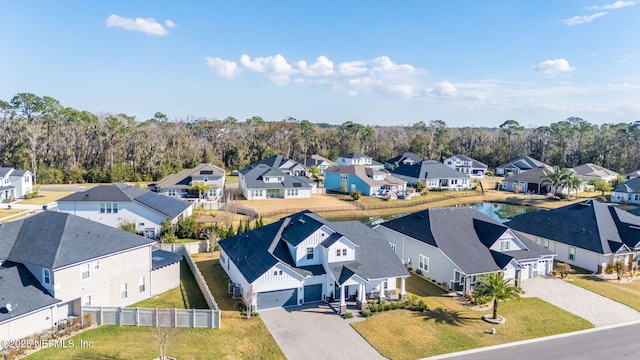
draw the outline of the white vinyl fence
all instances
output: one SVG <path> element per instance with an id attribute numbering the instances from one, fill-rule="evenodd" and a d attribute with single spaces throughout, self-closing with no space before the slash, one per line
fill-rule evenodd
<path id="1" fill-rule="evenodd" d="M 161 327 L 211 328 L 220 328 L 220 311 L 211 309 L 196 309 L 132 308 L 108 307 L 83 307 L 83 314 L 89 314 L 94 324 L 101 325 L 138 326 Z"/>

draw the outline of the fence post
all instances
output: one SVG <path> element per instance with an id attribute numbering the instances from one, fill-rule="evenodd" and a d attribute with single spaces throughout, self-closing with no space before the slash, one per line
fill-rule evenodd
<path id="1" fill-rule="evenodd" d="M 103 323 L 103 307 L 101 306 L 99 310 L 99 314 L 98 319 L 99 317 L 99 325 L 102 325 Z"/>
<path id="2" fill-rule="evenodd" d="M 192 314 L 193 328 L 196 328 L 196 310 L 194 309 L 190 309 L 192 310 Z"/>
<path id="3" fill-rule="evenodd" d="M 178 320 L 177 312 L 177 308 L 174 308 L 174 328 L 177 327 L 177 318 Z"/>
<path id="4" fill-rule="evenodd" d="M 136 309 L 135 315 L 136 313 L 135 320 L 135 325 L 138 326 L 139 326 L 139 310 L 141 309 L 137 308 Z"/>
<path id="5" fill-rule="evenodd" d="M 117 326 L 122 326 L 123 322 L 123 311 L 122 307 L 118 307 L 118 318 L 117 316 L 118 322 Z"/>
<path id="6" fill-rule="evenodd" d="M 154 323 L 155 327 L 157 327 L 159 326 L 158 313 L 158 308 L 155 308 L 154 311 L 155 325 Z"/>

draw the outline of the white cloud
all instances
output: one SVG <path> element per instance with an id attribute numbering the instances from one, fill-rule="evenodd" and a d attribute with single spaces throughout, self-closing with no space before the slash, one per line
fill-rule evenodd
<path id="1" fill-rule="evenodd" d="M 544 61 L 537 65 L 533 70 L 539 72 L 549 75 L 556 75 L 562 73 L 571 72 L 575 70 L 575 67 L 571 67 L 568 61 L 563 58 L 558 58 L 560 59 L 548 60 Z"/>
<path id="2" fill-rule="evenodd" d="M 176 24 L 172 21 L 167 19 L 167 20 L 164 21 L 165 26 L 169 28 L 175 28 L 176 26 Z"/>
<path id="3" fill-rule="evenodd" d="M 599 12 L 594 14 L 579 16 L 574 16 L 574 17 L 562 20 L 563 23 L 570 26 L 582 24 L 587 23 L 589 23 L 598 18 L 608 14 L 607 12 Z"/>
<path id="4" fill-rule="evenodd" d="M 112 14 L 107 18 L 106 23 L 107 27 L 116 27 L 131 31 L 138 31 L 150 35 L 163 36 L 168 35 L 168 32 L 164 26 L 156 21 L 154 18 L 127 18 Z M 165 25 L 168 27 L 175 27 L 175 24 L 170 20 L 165 20 Z"/>
<path id="5" fill-rule="evenodd" d="M 319 56 L 314 64 L 308 65 L 306 61 L 302 60 L 297 62 L 297 68 L 302 75 L 313 77 L 317 77 L 330 76 L 334 74 L 333 66 L 333 62 L 324 56 Z"/>
<path id="6" fill-rule="evenodd" d="M 238 66 L 238 64 L 232 61 L 225 60 L 218 58 L 208 58 L 207 56 L 206 60 L 207 66 L 213 69 L 216 73 L 219 76 L 231 79 L 235 77 L 241 73 L 241 71 Z"/>
<path id="7" fill-rule="evenodd" d="M 364 75 L 367 71 L 366 62 L 362 61 L 353 61 L 347 62 L 340 63 L 338 67 L 340 74 L 349 77 Z"/>
<path id="8" fill-rule="evenodd" d="M 241 55 L 241 64 L 249 70 L 259 73 L 263 73 L 266 78 L 277 85 L 287 85 L 290 81 L 290 77 L 293 71 L 292 67 L 282 55 L 278 54 L 274 56 L 256 58 L 253 60 L 247 55 Z"/>
<path id="9" fill-rule="evenodd" d="M 457 88 L 451 83 L 447 81 L 443 82 L 441 82 L 435 85 L 433 89 L 430 89 L 429 93 L 432 95 L 436 97 L 452 97 L 457 95 Z"/>
<path id="10" fill-rule="evenodd" d="M 604 10 L 613 10 L 635 5 L 635 1 L 622 1 L 618 0 L 611 4 L 609 4 L 601 6 L 592 6 L 586 9 L 593 11 Z"/>

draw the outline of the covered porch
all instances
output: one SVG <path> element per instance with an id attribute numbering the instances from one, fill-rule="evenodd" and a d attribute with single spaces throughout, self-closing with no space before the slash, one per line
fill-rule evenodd
<path id="1" fill-rule="evenodd" d="M 391 278 L 396 283 L 392 288 L 389 283 L 389 279 L 369 279 L 365 280 L 355 276 L 340 284 L 336 282 L 334 292 L 335 296 L 329 299 L 329 304 L 341 314 L 347 312 L 349 308 L 360 310 L 367 309 L 370 301 L 374 300 L 378 301 L 391 300 L 404 300 L 406 297 L 406 277 L 400 277 L 400 286 L 398 292 L 396 288 L 398 278 Z"/>

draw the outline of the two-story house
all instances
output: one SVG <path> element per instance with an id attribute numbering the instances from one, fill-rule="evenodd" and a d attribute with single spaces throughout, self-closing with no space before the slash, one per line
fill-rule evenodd
<path id="1" fill-rule="evenodd" d="M 117 228 L 127 222 L 135 224 L 136 231 L 149 238 L 156 238 L 160 231 L 163 222 L 167 221 L 175 225 L 180 219 L 191 216 L 193 209 L 193 204 L 185 201 L 138 188 L 124 183 L 119 183 L 110 185 L 101 185 L 82 192 L 77 192 L 57 200 L 58 211 L 75 215 Z"/>
<path id="2" fill-rule="evenodd" d="M 392 170 L 392 174 L 398 178 L 407 181 L 407 183 L 413 185 L 419 182 L 424 183 L 428 189 L 451 190 L 466 190 L 472 187 L 470 176 L 452 169 L 445 165 L 435 160 L 427 160 L 413 164 L 402 164 L 398 167 Z"/>
<path id="3" fill-rule="evenodd" d="M 127 306 L 179 285 L 179 269 L 180 255 L 152 249 L 152 240 L 69 214 L 50 211 L 46 211 L 29 217 L 0 225 L 0 339 L 16 339 L 44 330 L 52 328 L 69 318 L 82 316 L 82 306 Z M 174 275 L 159 269 L 172 266 Z M 154 259 L 164 258 L 160 265 Z"/>
<path id="4" fill-rule="evenodd" d="M 221 168 L 212 164 L 204 163 L 190 169 L 185 169 L 175 174 L 170 175 L 153 184 L 148 185 L 150 190 L 167 196 L 179 198 L 202 198 L 213 201 L 220 200 L 223 196 L 223 192 L 225 184 L 225 171 Z M 201 184 L 205 185 L 204 191 L 198 190 L 194 185 Z"/>
<path id="5" fill-rule="evenodd" d="M 388 193 L 405 193 L 407 182 L 386 172 L 377 170 L 360 165 L 351 165 L 347 166 L 339 166 L 331 167 L 325 170 L 325 189 L 340 192 L 344 190 L 351 192 L 356 190 L 367 196 L 382 196 Z"/>
<path id="6" fill-rule="evenodd" d="M 9 167 L 0 167 L 0 201 L 7 200 L 12 200 L 22 198 L 26 195 L 34 192 L 35 178 L 29 170 L 19 170 Z"/>
<path id="7" fill-rule="evenodd" d="M 380 235 L 358 221 L 330 222 L 307 210 L 281 219 L 275 223 L 220 241 L 220 264 L 247 303 L 257 310 L 298 305 L 322 301 L 339 301 L 341 311 L 346 310 L 346 302 L 351 298 L 361 305 L 367 303 L 368 296 L 374 293 L 383 298 L 396 290 L 398 278 L 400 282 L 400 296 L 405 296 L 405 278 L 410 275 Z"/>
<path id="8" fill-rule="evenodd" d="M 313 181 L 303 175 L 297 176 L 293 176 L 280 170 L 274 168 L 266 164 L 260 163 L 258 164 L 251 164 L 239 171 L 239 187 L 244 197 L 248 200 L 277 199 L 280 198 L 311 198 L 312 194 L 317 191 L 317 184 Z"/>
<path id="9" fill-rule="evenodd" d="M 457 154 L 447 159 L 444 162 L 445 165 L 455 170 L 471 176 L 484 176 L 487 172 L 489 166 L 485 164 L 474 159 L 461 154 Z"/>
<path id="10" fill-rule="evenodd" d="M 336 164 L 339 166 L 345 166 L 358 165 L 379 170 L 383 169 L 384 165 L 376 161 L 371 157 L 367 155 L 356 152 L 346 154 L 339 156 L 336 160 Z"/>
<path id="11" fill-rule="evenodd" d="M 319 155 L 315 154 L 316 155 L 311 155 L 304 158 L 299 159 L 298 162 L 305 166 L 306 168 L 310 168 L 312 166 L 316 166 L 319 170 L 322 175 L 327 168 L 337 165 L 332 161 Z M 312 174 L 306 174 L 310 176 Z"/>
<path id="12" fill-rule="evenodd" d="M 506 177 L 515 175 L 534 169 L 538 168 L 551 169 L 551 166 L 548 165 L 528 156 L 521 156 L 511 161 L 496 167 L 495 171 L 495 175 L 505 176 Z"/>
<path id="13" fill-rule="evenodd" d="M 397 167 L 403 164 L 409 164 L 409 165 L 413 164 L 418 163 L 424 160 L 423 158 L 416 154 L 411 152 L 406 152 L 385 161 L 384 166 L 385 169 L 392 170 Z"/>
<path id="14" fill-rule="evenodd" d="M 262 159 L 251 164 L 254 166 L 259 164 L 263 164 L 280 171 L 291 176 L 307 176 L 308 166 L 282 155 L 275 155 L 270 157 Z"/>

